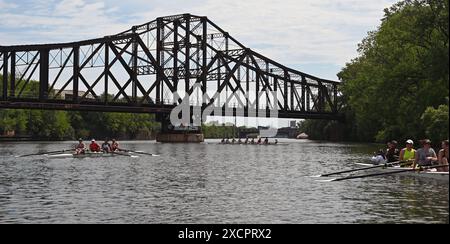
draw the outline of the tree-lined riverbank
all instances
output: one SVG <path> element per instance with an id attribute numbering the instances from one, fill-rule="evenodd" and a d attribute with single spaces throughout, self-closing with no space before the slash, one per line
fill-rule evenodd
<path id="1" fill-rule="evenodd" d="M 340 124 L 336 122 L 306 120 L 299 127 L 314 139 L 330 139 L 335 137 L 339 140 L 358 141 L 385 141 L 394 139 L 403 140 L 407 138 L 419 139 L 430 138 L 436 142 L 448 138 L 449 130 L 449 99 L 449 0 L 407 0 L 400 2 L 385 10 L 385 14 L 377 30 L 369 32 L 367 37 L 358 45 L 359 56 L 348 63 L 338 75 L 343 84 L 341 91 L 345 106 L 343 110 L 346 115 L 346 124 Z"/>

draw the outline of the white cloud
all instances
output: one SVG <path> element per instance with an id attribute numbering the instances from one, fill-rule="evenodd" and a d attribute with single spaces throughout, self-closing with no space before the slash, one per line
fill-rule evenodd
<path id="1" fill-rule="evenodd" d="M 0 12 L 5 11 L 11 9 L 17 8 L 18 6 L 18 5 L 14 3 L 10 3 L 3 1 L 5 0 L 0 0 Z"/>
<path id="2" fill-rule="evenodd" d="M 383 13 L 383 9 L 396 2 L 392 0 L 364 1 L 358 0 L 300 0 L 289 0 L 277 1 L 265 0 L 229 1 L 206 0 L 194 6 L 184 4 L 176 5 L 170 9 L 158 7 L 149 12 L 142 13 L 141 19 L 151 19 L 155 16 L 187 12 L 198 15 L 206 15 L 214 22 L 227 31 L 239 41 L 248 47 L 259 51 L 263 54 L 284 64 L 297 65 L 308 63 L 324 63 L 338 66 L 342 66 L 352 58 L 356 56 L 357 43 L 365 36 L 367 32 L 376 28 Z"/>
<path id="3" fill-rule="evenodd" d="M 193 0 L 189 1 L 175 0 L 139 0 L 124 2 L 117 0 L 75 0 L 51 1 L 38 0 L 27 6 L 25 12 L 9 11 L 0 15 L 0 32 L 9 37 L 0 39 L 1 44 L 17 44 L 33 42 L 41 43 L 71 41 L 94 38 L 117 33 L 130 28 L 130 26 L 148 22 L 158 17 L 189 12 L 193 14 L 207 16 L 243 44 L 283 64 L 298 66 L 309 64 L 342 66 L 356 55 L 357 43 L 365 36 L 367 32 L 376 28 L 383 13 L 383 9 L 393 4 L 396 0 L 285 0 L 281 1 L 265 0 Z M 0 9 L 9 8 L 17 8 L 19 3 L 13 4 L 0 0 Z"/>

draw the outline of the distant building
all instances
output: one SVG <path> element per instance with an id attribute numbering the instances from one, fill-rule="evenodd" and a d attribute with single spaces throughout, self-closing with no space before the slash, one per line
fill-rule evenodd
<path id="1" fill-rule="evenodd" d="M 73 99 L 74 92 L 72 91 L 74 90 L 59 90 L 55 89 L 54 92 L 56 94 L 60 93 L 59 98 L 65 100 L 69 100 Z M 95 99 L 93 95 L 90 93 L 88 94 L 87 94 L 85 98 L 88 99 Z M 78 97 L 82 97 L 86 92 L 84 91 L 78 91 Z"/>
<path id="2" fill-rule="evenodd" d="M 297 126 L 297 121 L 293 120 L 295 121 L 290 121 L 290 128 L 296 128 Z"/>

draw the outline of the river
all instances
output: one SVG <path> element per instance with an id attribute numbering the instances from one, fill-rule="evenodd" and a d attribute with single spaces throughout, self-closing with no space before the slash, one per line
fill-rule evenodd
<path id="1" fill-rule="evenodd" d="M 308 176 L 334 171 L 353 168 L 355 162 L 365 162 L 378 145 L 315 142 L 311 141 L 282 139 L 282 145 L 272 146 L 219 145 L 217 140 L 208 140 L 203 144 L 161 144 L 153 142 L 121 142 L 121 147 L 159 154 L 160 158 L 142 155 L 138 158 L 124 157 L 69 159 L 51 159 L 41 156 L 18 158 L 13 156 L 70 148 L 74 142 L 42 143 L 0 143 L 0 223 L 227 223 L 436 223 L 449 223 L 449 183 L 395 175 L 338 182 L 320 182 Z"/>

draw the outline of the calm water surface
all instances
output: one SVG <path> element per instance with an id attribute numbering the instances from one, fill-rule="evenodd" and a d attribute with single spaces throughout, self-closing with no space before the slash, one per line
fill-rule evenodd
<path id="1" fill-rule="evenodd" d="M 142 156 L 138 158 L 123 157 L 72 159 L 50 159 L 40 156 L 15 159 L 14 155 L 65 149 L 72 146 L 73 142 L 51 143 L 0 143 L 0 223 L 449 223 L 449 185 L 438 181 L 424 180 L 401 176 L 389 176 L 328 183 L 320 182 L 307 176 L 339 170 L 354 168 L 354 162 L 366 162 L 371 153 L 377 148 L 373 145 L 321 143 L 309 141 L 281 140 L 289 144 L 274 146 L 217 145 L 218 141 L 210 140 L 203 144 L 160 144 L 152 142 L 122 142 L 121 147 L 160 154 L 161 157 Z"/>

